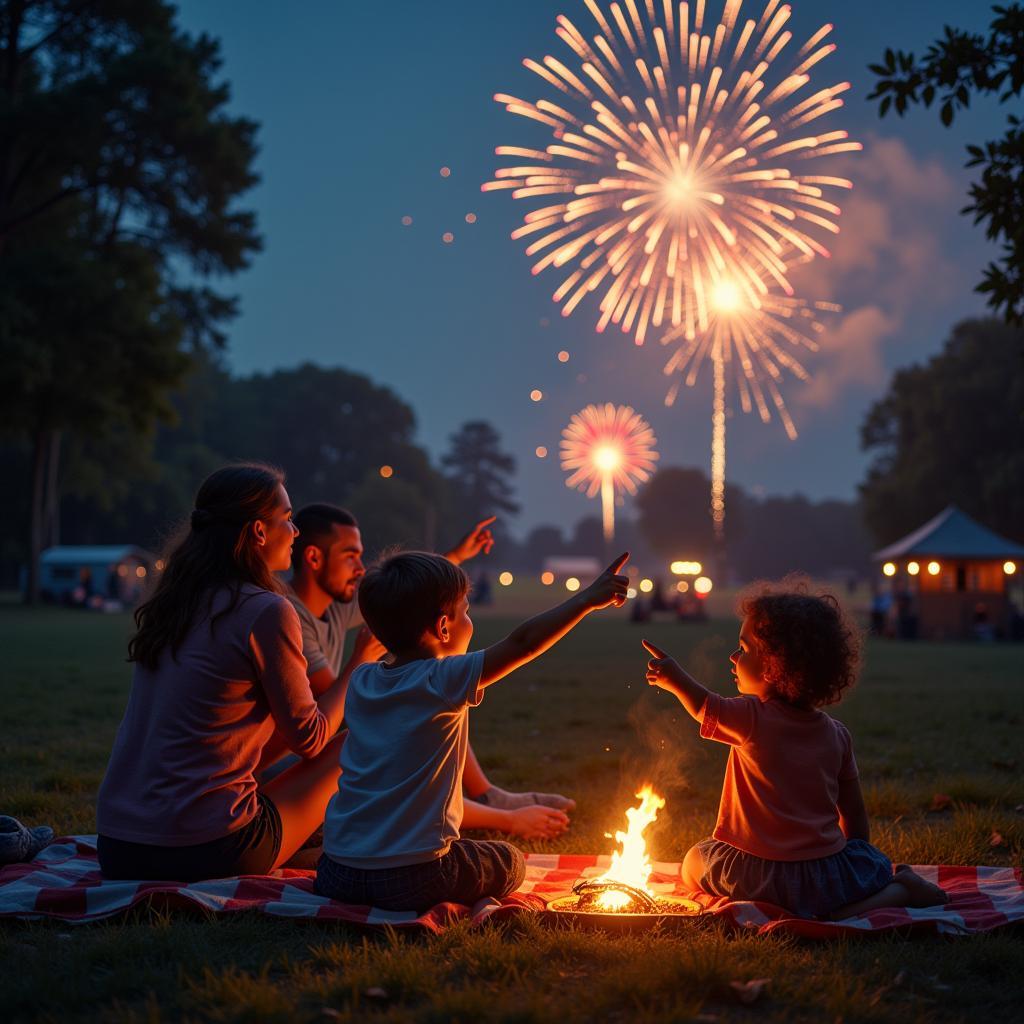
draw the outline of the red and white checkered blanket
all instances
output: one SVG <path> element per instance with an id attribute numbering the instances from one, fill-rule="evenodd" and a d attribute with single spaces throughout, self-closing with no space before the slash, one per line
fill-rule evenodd
<path id="1" fill-rule="evenodd" d="M 267 876 L 247 876 L 189 884 L 155 881 L 106 881 L 99 872 L 93 835 L 58 838 L 29 863 L 10 865 L 0 869 L 0 918 L 47 919 L 71 923 L 102 920 L 139 905 L 223 913 L 254 911 L 280 917 L 340 921 L 367 927 L 387 925 L 439 932 L 455 921 L 469 917 L 476 923 L 543 909 L 547 900 L 567 894 L 578 880 L 603 874 L 609 864 L 606 856 L 563 854 L 528 854 L 526 879 L 520 891 L 502 901 L 485 900 L 471 908 L 451 903 L 440 904 L 422 915 L 341 904 L 313 893 L 313 871 L 281 870 Z M 887 909 L 837 923 L 796 919 L 770 904 L 734 901 L 686 892 L 680 885 L 678 863 L 655 863 L 650 887 L 658 893 L 696 898 L 711 915 L 730 927 L 762 933 L 779 932 L 821 939 L 871 932 L 902 930 L 960 935 L 993 930 L 1024 920 L 1024 875 L 1015 868 L 976 866 L 916 866 L 918 873 L 943 887 L 951 897 L 947 906 L 927 909 Z"/>

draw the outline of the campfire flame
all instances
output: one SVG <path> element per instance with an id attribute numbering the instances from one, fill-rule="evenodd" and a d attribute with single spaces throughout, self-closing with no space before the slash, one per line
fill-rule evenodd
<path id="1" fill-rule="evenodd" d="M 645 784 L 635 795 L 640 801 L 639 806 L 629 808 L 625 811 L 628 823 L 627 831 L 616 831 L 614 838 L 621 848 L 612 854 L 611 864 L 607 872 L 595 881 L 602 883 L 614 882 L 628 885 L 652 896 L 656 895 L 648 888 L 648 881 L 652 872 L 651 863 L 643 836 L 644 831 L 656 818 L 658 813 L 665 805 L 665 799 L 654 792 L 650 784 Z M 629 896 L 622 892 L 608 891 L 600 895 L 597 902 L 603 908 L 611 910 L 621 909 L 630 902 Z"/>

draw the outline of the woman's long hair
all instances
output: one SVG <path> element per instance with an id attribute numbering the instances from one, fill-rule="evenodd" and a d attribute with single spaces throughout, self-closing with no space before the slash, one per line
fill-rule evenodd
<path id="1" fill-rule="evenodd" d="M 153 670 L 167 647 L 174 658 L 190 627 L 201 613 L 209 614 L 215 594 L 224 587 L 230 591 L 230 601 L 210 622 L 211 630 L 216 620 L 236 608 L 244 583 L 280 593 L 283 588 L 257 551 L 251 525 L 256 519 L 268 520 L 278 505 L 278 487 L 285 481 L 282 471 L 256 462 L 228 465 L 212 473 L 199 488 L 190 519 L 171 540 L 163 571 L 152 594 L 135 612 L 136 633 L 128 645 L 128 659 Z"/>

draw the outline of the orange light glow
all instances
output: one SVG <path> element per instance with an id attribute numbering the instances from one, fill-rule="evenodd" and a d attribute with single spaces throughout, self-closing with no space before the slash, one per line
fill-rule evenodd
<path id="1" fill-rule="evenodd" d="M 934 576 L 939 574 L 941 570 L 940 562 L 935 561 L 930 561 L 927 566 L 927 571 L 930 575 Z"/>
<path id="2" fill-rule="evenodd" d="M 557 358 L 560 363 L 565 363 L 569 361 L 570 356 L 569 352 L 565 350 L 558 351 Z"/>
<path id="3" fill-rule="evenodd" d="M 552 585 L 554 583 L 555 579 L 554 573 L 545 570 L 541 575 L 541 581 L 543 585 L 548 586 Z"/>
<path id="4" fill-rule="evenodd" d="M 387 479 L 393 475 L 394 470 L 390 465 L 382 465 L 379 470 L 380 477 Z"/>
<path id="5" fill-rule="evenodd" d="M 449 231 L 442 234 L 442 239 L 445 244 L 451 244 L 454 240 L 454 233 Z"/>
<path id="6" fill-rule="evenodd" d="M 413 217 L 406 215 L 401 218 L 401 223 L 405 226 L 410 226 L 413 222 Z"/>
<path id="7" fill-rule="evenodd" d="M 477 220 L 477 214 L 470 212 L 465 215 L 465 222 L 468 224 L 475 224 Z"/>
<path id="8" fill-rule="evenodd" d="M 640 890 L 652 897 L 656 894 L 649 888 L 652 865 L 643 835 L 647 827 L 656 820 L 658 813 L 665 805 L 665 800 L 654 792 L 650 784 L 645 784 L 635 796 L 641 801 L 636 807 L 626 809 L 627 831 L 617 831 L 614 837 L 620 848 L 613 852 L 608 870 L 594 881 L 599 883 L 618 882 Z M 607 909 L 620 909 L 629 903 L 629 895 L 612 889 L 598 896 L 598 904 Z"/>
<path id="9" fill-rule="evenodd" d="M 699 576 L 694 582 L 693 586 L 696 593 L 702 596 L 705 596 L 712 591 L 713 585 L 712 580 L 705 576 Z"/>
<path id="10" fill-rule="evenodd" d="M 536 457 L 543 459 L 547 457 L 548 453 L 548 449 L 544 446 L 536 446 L 535 453 Z"/>
<path id="11" fill-rule="evenodd" d="M 543 392 L 539 389 L 533 389 L 530 393 L 530 399 L 534 402 L 540 402 L 543 398 Z"/>
<path id="12" fill-rule="evenodd" d="M 690 583 L 685 580 L 681 580 L 677 582 L 676 588 L 679 593 L 686 593 L 689 589 Z"/>
<path id="13" fill-rule="evenodd" d="M 499 583 L 503 586 L 508 586 L 512 584 L 514 580 L 514 577 L 512 573 L 508 571 L 503 571 L 499 576 Z"/>
<path id="14" fill-rule="evenodd" d="M 920 566 L 918 562 L 914 561 L 910 561 L 907 565 L 907 573 L 912 576 L 917 576 L 920 572 Z"/>
<path id="15" fill-rule="evenodd" d="M 653 581 L 647 577 L 639 581 L 639 590 L 644 593 L 650 593 L 653 589 Z"/>
<path id="16" fill-rule="evenodd" d="M 1012 575 L 1017 571 L 1017 566 L 1015 562 L 1011 561 L 1006 561 L 1003 565 L 1003 570 L 1006 575 Z"/>
<path id="17" fill-rule="evenodd" d="M 141 565 L 136 567 L 135 573 L 137 578 L 141 579 L 146 577 L 147 573 L 146 567 Z"/>
<path id="18" fill-rule="evenodd" d="M 440 168 L 440 177 L 447 178 L 451 176 L 451 170 L 448 166 L 444 166 Z"/>
<path id="19" fill-rule="evenodd" d="M 575 592 L 580 589 L 581 583 L 579 579 L 575 577 L 570 577 L 566 579 L 565 584 L 566 589 L 571 592 Z"/>
<path id="20" fill-rule="evenodd" d="M 894 563 L 890 562 L 886 562 L 882 568 L 884 575 L 891 577 L 895 575 L 896 571 L 896 567 Z"/>

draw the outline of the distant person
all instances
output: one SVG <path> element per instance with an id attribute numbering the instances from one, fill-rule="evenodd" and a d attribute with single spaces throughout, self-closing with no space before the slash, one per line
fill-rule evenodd
<path id="1" fill-rule="evenodd" d="M 302 648 L 314 697 L 335 686 L 346 692 L 352 672 L 361 664 L 378 660 L 387 652 L 364 625 L 356 597 L 359 583 L 365 573 L 361 535 L 356 518 L 347 510 L 322 502 L 301 508 L 294 518 L 300 536 L 292 551 L 293 574 L 287 595 L 298 613 L 302 628 Z M 492 784 L 469 746 L 463 781 L 467 797 L 464 827 L 498 830 L 526 838 L 553 838 L 566 830 L 575 801 L 558 794 L 509 792 Z M 478 522 L 445 557 L 458 565 L 492 549 L 491 518 Z M 285 736 L 275 736 L 266 748 L 264 763 L 269 765 L 288 752 Z M 352 652 L 346 663 L 342 664 L 347 630 L 360 627 Z"/>
<path id="2" fill-rule="evenodd" d="M 296 531 L 282 473 L 260 464 L 239 464 L 216 470 L 200 487 L 188 525 L 175 537 L 153 593 L 135 612 L 137 631 L 127 647 L 134 669 L 131 692 L 97 799 L 98 852 L 101 869 L 106 878 L 192 880 L 267 872 L 286 864 L 319 826 L 337 780 L 345 686 L 335 683 L 314 697 L 307 679 L 299 618 L 275 573 L 288 567 Z M 263 787 L 255 781 L 271 744 L 279 739 L 302 759 Z"/>
<path id="3" fill-rule="evenodd" d="M 628 578 L 618 573 L 628 556 L 623 554 L 591 586 L 517 627 L 503 640 L 487 649 L 467 653 L 474 628 L 469 616 L 468 579 L 459 566 L 438 555 L 410 551 L 387 559 L 367 573 L 359 587 L 359 605 L 368 625 L 394 655 L 394 662 L 363 664 L 352 673 L 347 704 L 350 735 L 341 752 L 341 775 L 324 824 L 324 852 L 317 867 L 316 892 L 334 899 L 388 910 L 421 912 L 446 900 L 471 906 L 484 897 L 502 898 L 521 886 L 526 867 L 522 853 L 508 842 L 467 840 L 460 836 L 463 823 L 462 774 L 467 751 L 469 709 L 480 704 L 488 687 L 546 651 L 593 611 L 625 602 Z"/>
<path id="4" fill-rule="evenodd" d="M 881 589 L 876 582 L 872 587 L 872 596 L 870 616 L 870 633 L 875 636 L 885 636 L 889 611 L 892 601 L 891 594 Z"/>
<path id="5" fill-rule="evenodd" d="M 781 587 L 762 586 L 741 598 L 742 624 L 737 648 L 730 657 L 734 682 L 741 696 L 727 699 L 706 689 L 665 652 L 648 642 L 647 682 L 673 694 L 700 726 L 700 735 L 731 747 L 714 836 L 698 843 L 686 853 L 680 876 L 687 888 L 733 899 L 770 902 L 804 918 L 842 919 L 886 907 L 925 907 L 945 903 L 947 895 L 904 865 L 896 865 L 870 842 L 870 832 L 849 731 L 818 708 L 836 702 L 855 680 L 859 662 L 859 638 L 832 594 L 811 595 L 802 581 L 785 580 Z"/>
<path id="6" fill-rule="evenodd" d="M 488 572 L 481 572 L 474 585 L 472 592 L 472 604 L 485 607 L 490 606 L 493 602 L 493 589 Z"/>

